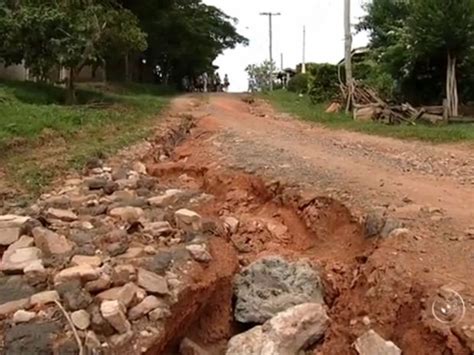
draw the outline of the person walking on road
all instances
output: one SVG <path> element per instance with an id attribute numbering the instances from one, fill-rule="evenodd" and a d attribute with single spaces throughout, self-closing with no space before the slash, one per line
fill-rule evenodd
<path id="1" fill-rule="evenodd" d="M 228 89 L 230 85 L 228 74 L 225 74 L 224 81 L 224 91 L 227 92 L 228 92 Z"/>

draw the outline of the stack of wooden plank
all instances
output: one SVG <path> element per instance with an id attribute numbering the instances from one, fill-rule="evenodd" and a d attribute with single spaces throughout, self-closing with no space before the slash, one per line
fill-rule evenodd
<path id="1" fill-rule="evenodd" d="M 374 90 L 364 85 L 359 82 L 355 82 L 351 91 L 346 85 L 341 84 L 341 92 L 344 99 L 352 108 L 354 119 L 360 121 L 366 121 L 370 120 L 390 124 L 399 124 L 404 123 L 416 125 L 416 122 L 421 121 L 433 124 L 438 124 L 447 120 L 443 106 L 430 106 L 415 108 L 408 103 L 398 105 L 390 104 L 380 98 Z"/>

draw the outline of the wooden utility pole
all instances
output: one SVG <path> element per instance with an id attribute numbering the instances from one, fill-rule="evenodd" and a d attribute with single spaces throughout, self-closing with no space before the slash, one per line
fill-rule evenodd
<path id="1" fill-rule="evenodd" d="M 303 50 L 302 63 L 302 67 L 301 71 L 304 75 L 306 72 L 306 62 L 305 58 L 306 50 L 306 28 L 307 27 L 303 26 Z"/>
<path id="2" fill-rule="evenodd" d="M 281 14 L 282 13 L 263 12 L 259 14 L 262 16 L 268 16 L 269 20 L 269 52 L 270 68 L 269 79 L 270 79 L 269 83 L 271 92 L 273 89 L 273 39 L 272 24 L 272 20 L 273 16 L 280 16 Z"/>
<path id="3" fill-rule="evenodd" d="M 351 10 L 350 8 L 351 4 L 351 0 L 345 0 L 344 19 L 345 43 L 345 67 L 346 77 L 347 95 L 346 112 L 350 112 L 352 105 L 352 100 L 354 87 L 352 69 L 352 45 L 351 22 Z"/>

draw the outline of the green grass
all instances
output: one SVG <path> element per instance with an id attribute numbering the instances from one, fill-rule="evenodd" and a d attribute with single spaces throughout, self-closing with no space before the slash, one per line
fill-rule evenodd
<path id="1" fill-rule="evenodd" d="M 376 135 L 392 137 L 402 139 L 408 139 L 426 141 L 437 143 L 460 142 L 464 142 L 474 143 L 474 124 L 452 124 L 444 126 L 431 126 L 422 124 L 412 125 L 403 125 L 391 126 L 373 122 L 356 122 L 349 116 L 344 113 L 331 114 L 325 112 L 328 104 L 312 104 L 307 96 L 300 97 L 297 94 L 281 90 L 271 93 L 263 94 L 262 97 L 268 100 L 273 106 L 279 110 L 296 116 L 304 120 L 321 124 L 329 128 L 342 129 Z"/>
<path id="2" fill-rule="evenodd" d="M 8 182 L 34 195 L 38 194 L 55 178 L 70 168 L 81 168 L 88 159 L 95 156 L 105 157 L 124 147 L 148 136 L 152 131 L 154 120 L 168 102 L 172 93 L 169 89 L 153 85 L 94 85 L 84 86 L 77 92 L 78 106 L 67 106 L 63 104 L 65 95 L 63 88 L 28 82 L 14 82 L 0 81 L 0 168 L 5 172 Z"/>

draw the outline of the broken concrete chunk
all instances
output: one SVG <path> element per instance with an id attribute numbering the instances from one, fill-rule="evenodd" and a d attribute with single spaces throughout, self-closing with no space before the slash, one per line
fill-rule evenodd
<path id="1" fill-rule="evenodd" d="M 88 312 L 84 310 L 77 310 L 79 311 L 72 312 L 70 316 L 73 323 L 75 327 L 81 330 L 83 330 L 87 329 L 90 325 L 91 319 L 90 321 L 90 316 Z"/>
<path id="2" fill-rule="evenodd" d="M 140 268 L 138 271 L 138 285 L 143 288 L 147 291 L 153 293 L 161 295 L 165 295 L 169 294 L 169 291 L 166 279 L 165 278 L 147 270 Z"/>
<path id="3" fill-rule="evenodd" d="M 47 217 L 49 218 L 61 220 L 65 222 L 72 222 L 78 219 L 78 216 L 73 212 L 69 210 L 58 209 L 54 208 L 49 208 L 47 211 Z"/>
<path id="4" fill-rule="evenodd" d="M 59 301 L 60 298 L 58 292 L 54 290 L 50 291 L 47 291 L 41 292 L 31 296 L 30 301 L 31 305 L 33 306 L 51 304 L 49 303 L 54 303 L 55 301 Z"/>
<path id="5" fill-rule="evenodd" d="M 131 320 L 136 320 L 144 316 L 164 303 L 163 302 L 163 301 L 154 296 L 147 296 L 139 304 L 129 310 L 128 314 L 128 318 Z"/>
<path id="6" fill-rule="evenodd" d="M 100 270 L 91 266 L 87 264 L 76 266 L 65 269 L 61 271 L 55 275 L 54 280 L 55 285 L 72 280 L 91 281 L 98 279 L 100 275 Z"/>
<path id="7" fill-rule="evenodd" d="M 175 218 L 178 228 L 182 229 L 186 231 L 202 231 L 202 219 L 200 215 L 193 211 L 186 209 L 181 209 L 175 212 Z"/>
<path id="8" fill-rule="evenodd" d="M 355 348 L 360 355 L 399 355 L 403 352 L 391 341 L 386 341 L 379 335 L 373 330 L 369 330 L 357 339 L 353 344 Z"/>
<path id="9" fill-rule="evenodd" d="M 40 261 L 41 255 L 42 255 L 41 250 L 35 247 L 31 247 L 27 248 L 15 249 L 12 251 L 5 251 L 0 266 L 1 271 L 8 272 L 16 272 L 23 271 L 23 269 L 33 263 Z"/>
<path id="10" fill-rule="evenodd" d="M 102 263 L 101 257 L 95 256 L 75 255 L 71 260 L 71 264 L 75 266 L 85 265 L 89 265 L 93 267 L 99 267 Z"/>
<path id="11" fill-rule="evenodd" d="M 55 255 L 61 255 L 69 253 L 72 251 L 74 244 L 68 240 L 63 236 L 58 235 L 58 234 L 43 227 L 35 227 L 32 232 L 34 237 L 35 244 L 46 256 Z"/>
<path id="12" fill-rule="evenodd" d="M 211 255 L 207 249 L 207 246 L 203 244 L 194 244 L 186 246 L 186 248 L 190 253 L 193 258 L 197 261 L 202 262 L 208 262 L 212 260 L 212 256 Z"/>
<path id="13" fill-rule="evenodd" d="M 120 302 L 116 300 L 111 301 L 102 301 L 100 308 L 102 316 L 121 334 L 129 332 L 131 329 L 131 325 L 125 315 L 124 310 L 124 306 L 120 304 Z"/>
<path id="14" fill-rule="evenodd" d="M 0 215 L 0 229 L 5 228 L 9 228 L 20 227 L 31 218 L 26 216 L 12 215 Z"/>

